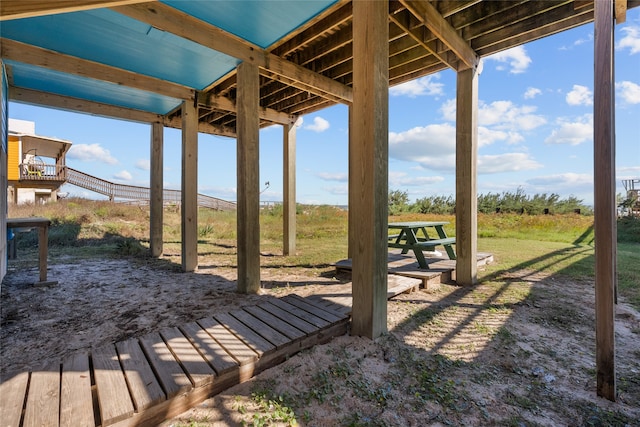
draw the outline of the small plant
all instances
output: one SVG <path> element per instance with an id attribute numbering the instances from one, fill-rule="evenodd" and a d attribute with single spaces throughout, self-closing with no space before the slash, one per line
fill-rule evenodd
<path id="1" fill-rule="evenodd" d="M 141 245 L 139 241 L 133 238 L 124 238 L 116 243 L 116 250 L 117 254 L 124 256 L 134 256 L 143 253 L 146 249 Z"/>
<path id="2" fill-rule="evenodd" d="M 212 224 L 206 224 L 198 227 L 198 236 L 201 238 L 209 237 L 214 231 L 215 230 Z"/>

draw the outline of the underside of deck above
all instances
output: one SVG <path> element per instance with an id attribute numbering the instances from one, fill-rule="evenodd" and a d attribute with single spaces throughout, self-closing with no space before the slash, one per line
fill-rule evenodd
<path id="1" fill-rule="evenodd" d="M 199 132 L 236 137 L 236 67 L 241 62 L 251 62 L 260 68 L 260 126 L 293 123 L 298 116 L 316 111 L 336 103 L 350 104 L 352 100 L 353 64 L 352 3 L 348 1 L 320 0 L 309 2 L 278 2 L 277 8 L 268 2 L 224 2 L 115 0 L 58 2 L 4 0 L 0 5 L 2 59 L 7 67 L 11 99 L 18 101 L 146 122 L 161 122 L 170 127 L 182 127 L 180 102 L 187 99 L 198 105 Z M 389 82 L 392 86 L 449 68 L 456 70 L 475 67 L 481 57 L 594 21 L 594 2 L 581 0 L 509 1 L 460 0 L 456 1 L 400 1 L 389 1 Z M 627 8 L 639 6 L 640 0 L 617 1 L 617 13 L 622 16 Z"/>

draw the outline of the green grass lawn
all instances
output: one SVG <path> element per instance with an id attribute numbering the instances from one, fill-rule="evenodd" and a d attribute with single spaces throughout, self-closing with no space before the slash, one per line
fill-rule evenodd
<path id="1" fill-rule="evenodd" d="M 478 219 L 478 251 L 493 253 L 496 261 L 480 274 L 483 279 L 500 270 L 526 269 L 567 276 L 572 278 L 594 280 L 594 250 L 593 217 L 581 215 L 553 215 L 479 214 Z M 76 258 L 115 256 L 145 256 L 148 248 L 149 224 L 149 208 L 84 200 L 68 200 L 42 206 L 11 206 L 10 216 L 44 216 L 52 219 L 53 225 L 50 234 L 50 254 L 53 263 L 57 257 Z M 312 275 L 331 269 L 331 264 L 347 256 L 348 212 L 329 206 L 300 206 L 297 211 L 297 254 L 292 256 L 282 257 L 282 208 L 278 206 L 261 210 L 260 222 L 261 248 L 262 255 L 261 263 L 264 267 L 296 269 L 298 273 Z M 215 265 L 232 267 L 236 265 L 236 212 L 218 212 L 201 208 L 198 219 L 199 255 L 217 257 Z M 640 310 L 640 218 L 623 218 L 618 221 L 618 277 L 619 295 Z M 180 212 L 174 208 L 166 208 L 164 215 L 164 247 L 166 253 L 180 254 Z M 450 221 L 445 229 L 449 236 L 455 236 L 455 217 L 450 215 L 412 214 L 391 216 L 389 222 L 420 220 Z M 19 251 L 25 251 L 29 258 L 37 257 L 37 235 L 33 233 L 19 235 Z"/>

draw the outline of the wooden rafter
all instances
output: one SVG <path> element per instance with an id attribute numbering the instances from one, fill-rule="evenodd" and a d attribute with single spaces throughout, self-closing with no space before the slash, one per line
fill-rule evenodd
<path id="1" fill-rule="evenodd" d="M 195 90 L 191 88 L 160 79 L 132 72 L 118 68 L 60 53 L 8 39 L 2 38 L 0 42 L 0 49 L 3 58 L 79 76 L 96 79 L 151 92 L 178 99 L 191 100 L 195 99 Z"/>
<path id="2" fill-rule="evenodd" d="M 438 51 L 437 40 L 427 40 L 427 38 L 423 27 L 419 28 L 412 28 L 407 15 L 398 14 L 390 14 L 390 18 L 394 23 L 411 37 L 421 46 L 439 59 L 452 69 L 456 70 L 458 65 L 458 61 L 450 61 L 446 53 L 440 54 Z"/>
<path id="3" fill-rule="evenodd" d="M 54 0 L 2 0 L 0 3 L 0 21 L 33 17 L 72 12 L 132 4 L 144 2 L 157 1 L 155 0 Z"/>
<path id="4" fill-rule="evenodd" d="M 200 93 L 198 97 L 198 105 L 202 107 L 221 110 L 234 113 L 237 112 L 236 102 L 226 97 L 205 93 Z M 261 107 L 258 112 L 259 114 L 259 118 L 266 121 L 279 124 L 286 124 L 288 125 L 294 123 L 297 119 L 296 117 L 268 108 Z"/>
<path id="5" fill-rule="evenodd" d="M 116 12 L 121 13 L 165 31 L 169 32 L 246 62 L 255 64 L 262 69 L 279 75 L 289 80 L 292 86 L 300 87 L 304 90 L 312 90 L 319 95 L 330 99 L 348 103 L 352 103 L 352 89 L 346 85 L 270 53 L 261 48 L 191 16 L 161 3 L 157 2 L 152 4 L 140 4 L 113 8 Z"/>
<path id="6" fill-rule="evenodd" d="M 464 65 L 464 68 L 475 68 L 479 61 L 479 57 L 469 45 L 429 2 L 425 0 L 414 1 L 404 0 L 400 0 L 403 5 L 438 38 L 454 52 Z"/>

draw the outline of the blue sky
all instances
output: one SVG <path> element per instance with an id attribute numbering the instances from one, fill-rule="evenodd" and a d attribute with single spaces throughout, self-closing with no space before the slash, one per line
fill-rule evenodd
<path id="1" fill-rule="evenodd" d="M 574 196 L 591 205 L 593 199 L 593 24 L 581 27 L 485 58 L 479 81 L 479 122 L 478 193 L 514 192 L 520 187 L 528 194 L 555 193 L 563 197 Z M 391 88 L 389 100 L 389 189 L 407 191 L 411 200 L 437 195 L 455 195 L 455 72 L 449 70 Z M 9 113 L 11 118 L 36 122 L 36 134 L 73 141 L 67 160 L 69 166 L 101 178 L 121 183 L 147 186 L 149 182 L 149 125 L 108 119 L 10 102 Z M 304 117 L 297 133 L 297 198 L 299 203 L 347 204 L 348 140 L 347 107 L 338 105 Z M 616 26 L 616 158 L 617 192 L 623 193 L 621 179 L 640 178 L 640 7 L 627 11 L 627 22 Z M 236 200 L 236 145 L 234 139 L 199 134 L 198 192 L 230 200 Z M 282 127 L 274 126 L 261 131 L 260 174 L 263 201 L 282 201 Z M 164 156 L 164 184 L 166 188 L 180 189 L 181 138 L 178 130 L 165 129 Z M 102 197 L 67 184 L 62 190 L 77 196 L 95 198 Z"/>

